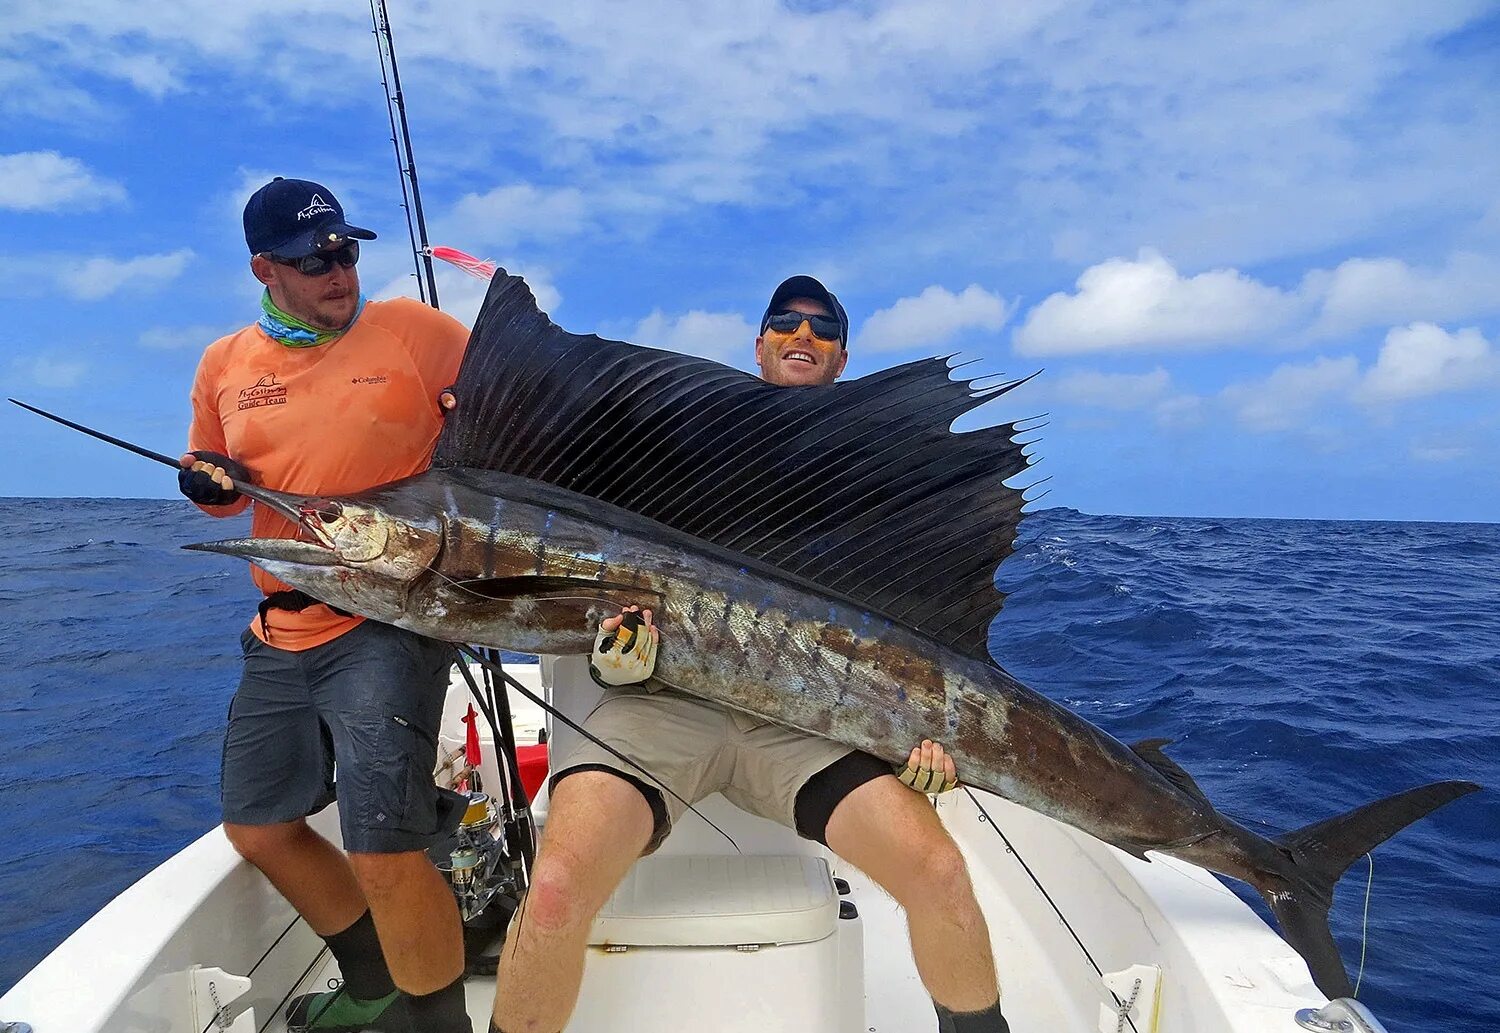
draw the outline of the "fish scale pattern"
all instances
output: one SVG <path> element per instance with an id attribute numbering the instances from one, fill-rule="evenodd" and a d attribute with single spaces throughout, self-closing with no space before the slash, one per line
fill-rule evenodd
<path id="1" fill-rule="evenodd" d="M 1024 489 L 1005 484 L 1032 463 L 1014 422 L 957 434 L 949 429 L 955 418 L 1022 382 L 1014 381 L 977 389 L 974 380 L 955 379 L 948 358 L 922 359 L 828 387 L 780 388 L 710 360 L 565 331 L 541 312 L 523 279 L 498 271 L 474 327 L 455 390 L 459 405 L 448 418 L 434 457 L 434 467 L 496 470 L 541 481 L 630 510 L 723 548 L 766 562 L 909 626 L 967 655 L 988 659 L 987 632 L 1005 597 L 994 586 L 995 569 L 1012 550 L 1025 501 Z"/>

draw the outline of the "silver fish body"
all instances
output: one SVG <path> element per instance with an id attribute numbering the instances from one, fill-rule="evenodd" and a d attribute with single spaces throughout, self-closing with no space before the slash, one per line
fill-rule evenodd
<path id="1" fill-rule="evenodd" d="M 283 512 L 314 513 L 312 528 L 338 543 L 341 524 L 376 526 L 384 513 L 393 523 L 379 534 L 342 536 L 355 560 L 334 565 L 280 557 L 270 542 L 219 543 L 207 548 L 248 557 L 274 575 L 328 603 L 435 638 L 527 652 L 575 654 L 589 651 L 598 622 L 630 603 L 652 608 L 663 638 L 654 681 L 898 762 L 923 737 L 944 743 L 966 782 L 1058 819 L 1140 857 L 1149 849 L 1172 854 L 1261 885 L 1255 860 L 1266 841 L 1227 820 L 1200 797 L 1184 791 L 1121 742 L 992 665 L 963 656 L 898 622 L 750 558 L 735 555 L 627 511 L 539 482 L 488 471 L 432 471 L 350 499 L 282 502 Z M 365 543 L 377 539 L 402 552 L 371 557 Z M 288 543 L 292 552 L 329 552 L 318 544 Z M 387 568 L 413 576 L 393 580 Z"/>

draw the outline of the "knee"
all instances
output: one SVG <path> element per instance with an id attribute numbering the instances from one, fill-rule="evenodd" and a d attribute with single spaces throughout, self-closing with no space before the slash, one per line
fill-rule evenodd
<path id="1" fill-rule="evenodd" d="M 233 848 L 242 858 L 259 868 L 263 868 L 267 862 L 293 849 L 307 837 L 313 834 L 305 821 L 298 821 L 268 825 L 244 825 L 225 823 L 223 827 L 226 837 Z"/>
<path id="2" fill-rule="evenodd" d="M 925 906 L 950 907 L 973 899 L 973 891 L 965 861 L 957 845 L 945 831 L 938 831 L 915 845 L 906 870 L 908 874 L 897 900 L 905 906 Z"/>
<path id="3" fill-rule="evenodd" d="M 591 923 L 602 902 L 593 900 L 587 890 L 587 881 L 579 861 L 555 857 L 539 859 L 517 919 L 542 934 L 578 933 Z"/>

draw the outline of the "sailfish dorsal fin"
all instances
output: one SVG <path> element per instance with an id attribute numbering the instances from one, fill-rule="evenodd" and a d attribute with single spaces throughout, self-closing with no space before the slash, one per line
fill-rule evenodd
<path id="1" fill-rule="evenodd" d="M 781 388 L 709 360 L 566 332 L 541 312 L 524 281 L 501 270 L 493 280 L 473 331 L 455 389 L 459 407 L 447 419 L 432 465 L 496 470 L 545 482 L 610 503 L 806 579 L 908 625 L 968 655 L 988 659 L 987 630 L 1005 597 L 993 586 L 996 567 L 1011 552 L 1024 501 L 1022 491 L 1003 483 L 1030 465 L 1013 423 L 957 434 L 948 429 L 954 419 L 1018 382 L 975 391 L 972 381 L 953 379 L 946 359 L 924 359 L 825 387 Z"/>

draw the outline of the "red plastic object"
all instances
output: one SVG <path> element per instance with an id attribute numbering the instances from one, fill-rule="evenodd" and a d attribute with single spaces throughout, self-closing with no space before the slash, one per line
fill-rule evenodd
<path id="1" fill-rule="evenodd" d="M 477 768 L 481 762 L 480 745 L 476 721 L 477 715 L 474 707 L 471 702 L 468 707 L 466 715 L 462 719 L 466 726 L 465 759 L 468 766 Z"/>
<path id="2" fill-rule="evenodd" d="M 548 769 L 548 744 L 538 744 L 536 745 L 521 745 L 517 747 L 517 758 L 521 781 L 529 800 L 534 800 L 546 777 Z"/>

